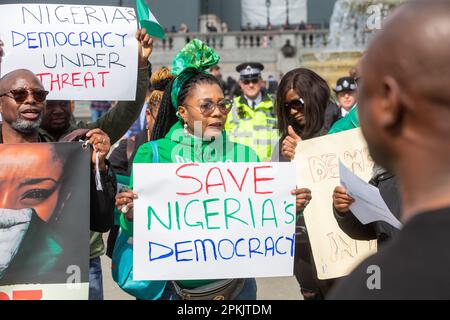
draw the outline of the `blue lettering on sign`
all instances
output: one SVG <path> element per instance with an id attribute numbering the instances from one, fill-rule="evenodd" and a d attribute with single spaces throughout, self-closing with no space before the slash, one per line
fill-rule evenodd
<path id="1" fill-rule="evenodd" d="M 179 258 L 179 254 L 187 252 L 191 252 L 193 251 L 192 249 L 184 250 L 179 250 L 178 247 L 179 245 L 187 243 L 192 243 L 192 241 L 184 241 L 180 242 L 176 242 L 174 248 L 175 246 L 175 254 L 176 260 L 177 262 L 184 261 L 191 261 L 194 259 L 181 259 Z"/>
<path id="2" fill-rule="evenodd" d="M 260 245 L 261 244 L 259 239 L 257 238 L 250 238 L 248 242 L 249 246 L 249 255 L 250 259 L 252 257 L 252 253 L 254 253 L 262 255 L 263 253 L 259 251 L 256 251 L 259 249 Z M 256 242 L 257 243 L 257 247 L 255 249 L 252 245 L 252 242 Z"/>
<path id="3" fill-rule="evenodd" d="M 75 37 L 75 33 L 74 32 L 70 32 L 67 36 L 68 41 L 69 45 L 74 46 L 79 46 L 79 44 L 75 42 L 72 42 L 71 40 L 71 36 L 74 35 Z"/>
<path id="4" fill-rule="evenodd" d="M 27 40 L 27 37 L 24 35 L 18 32 L 14 31 L 12 31 L 12 43 L 13 47 L 15 47 L 22 44 L 23 43 Z M 22 37 L 22 41 L 20 43 L 16 43 L 16 35 L 20 35 Z"/>
<path id="5" fill-rule="evenodd" d="M 240 238 L 235 241 L 225 238 L 215 241 L 211 239 L 199 239 L 174 242 L 173 245 L 166 245 L 155 242 L 148 242 L 149 246 L 149 262 L 166 259 L 173 257 L 175 262 L 204 261 L 233 260 L 245 258 L 251 259 L 258 255 L 265 257 L 274 257 L 288 254 L 292 257 L 294 256 L 295 238 L 295 233 L 292 237 L 284 236 L 280 236 L 276 238 L 269 236 L 262 238 L 253 237 L 248 239 Z"/>
<path id="6" fill-rule="evenodd" d="M 38 38 L 33 38 L 32 35 L 36 35 L 36 32 L 27 32 L 28 46 L 28 48 L 32 49 L 37 48 L 39 47 L 37 45 L 33 45 L 29 42 L 33 41 L 36 41 L 37 39 Z"/>
<path id="7" fill-rule="evenodd" d="M 274 242 L 272 237 L 267 237 L 265 240 L 265 251 L 264 255 L 267 256 L 268 252 L 272 252 L 272 256 L 276 255 L 275 254 Z"/>
<path id="8" fill-rule="evenodd" d="M 108 32 L 104 34 L 102 38 L 102 39 L 104 46 L 109 47 L 114 47 L 114 45 L 110 44 L 109 45 L 106 43 L 106 39 L 105 39 L 107 35 L 112 35 L 112 33 L 110 32 Z"/>
<path id="9" fill-rule="evenodd" d="M 290 241 L 291 245 L 290 246 L 290 255 L 293 256 L 294 254 L 295 237 L 295 234 L 293 234 L 292 238 L 286 237 L 284 238 L 289 241 Z"/>
<path id="10" fill-rule="evenodd" d="M 59 46 L 63 46 L 68 42 L 68 38 L 64 32 L 58 32 L 55 34 L 55 38 L 56 42 Z M 61 40 L 62 38 L 62 41 L 58 41 Z M 58 37 L 59 35 L 59 39 Z"/>
<path id="11" fill-rule="evenodd" d="M 200 243 L 201 243 L 202 247 L 203 251 L 202 249 L 204 260 L 205 261 L 207 261 L 207 257 L 206 252 L 207 252 L 205 244 L 205 242 L 208 242 L 213 252 L 214 258 L 214 260 L 217 260 L 217 254 L 215 244 L 213 240 L 211 239 L 204 239 L 202 240 L 198 239 L 194 241 L 194 247 L 196 254 L 196 261 L 199 261 L 199 251 L 197 248 L 197 244 Z"/>
<path id="12" fill-rule="evenodd" d="M 282 252 L 281 253 L 278 249 L 278 244 L 281 239 L 283 239 L 283 236 L 281 236 L 276 240 L 275 245 L 276 251 L 279 255 L 283 255 L 287 253 L 286 251 Z"/>
<path id="13" fill-rule="evenodd" d="M 231 240 L 227 239 L 223 239 L 219 241 L 218 246 L 218 251 L 221 258 L 225 260 L 229 260 L 234 256 L 235 248 L 234 244 Z M 226 257 L 222 255 L 221 244 L 223 243 L 226 242 L 231 243 L 231 255 L 232 256 Z"/>
<path id="14" fill-rule="evenodd" d="M 149 241 L 149 261 L 154 261 L 160 259 L 164 259 L 169 257 L 173 255 L 173 249 L 167 246 L 154 242 Z M 152 245 L 157 246 L 168 249 L 169 251 L 169 252 L 156 257 L 152 257 Z"/>
<path id="15" fill-rule="evenodd" d="M 236 243 L 235 248 L 236 256 L 239 257 L 245 257 L 245 254 L 240 254 L 239 255 L 238 250 L 237 248 L 239 243 L 244 241 L 244 238 L 241 238 L 237 240 Z"/>
<path id="16" fill-rule="evenodd" d="M 62 47 L 66 46 L 79 47 L 83 47 L 102 48 L 106 47 L 110 48 L 121 47 L 125 47 L 125 42 L 127 33 L 121 34 L 109 32 L 101 33 L 97 31 L 89 32 L 82 31 L 77 33 L 72 31 L 68 32 L 61 31 L 55 32 L 44 31 L 36 32 L 35 31 L 23 33 L 12 30 L 11 32 L 12 46 L 15 47 L 23 45 L 29 49 Z"/>

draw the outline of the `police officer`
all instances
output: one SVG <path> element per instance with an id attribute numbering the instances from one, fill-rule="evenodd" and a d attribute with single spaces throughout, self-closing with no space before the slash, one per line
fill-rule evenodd
<path id="1" fill-rule="evenodd" d="M 277 122 L 272 97 L 262 90 L 263 84 L 261 76 L 261 72 L 265 67 L 260 63 L 252 62 L 248 62 L 237 65 L 236 69 L 240 74 L 240 79 L 239 83 L 242 90 L 243 94 L 234 99 L 234 105 L 231 113 L 230 113 L 225 127 L 229 135 L 231 140 L 248 146 L 254 149 L 262 161 L 269 161 L 271 157 L 272 151 L 279 138 L 277 130 Z"/>
<path id="2" fill-rule="evenodd" d="M 336 93 L 341 114 L 341 117 L 345 117 L 355 106 L 357 101 L 356 96 L 357 85 L 355 79 L 352 77 L 343 77 L 338 79 L 334 91 Z"/>

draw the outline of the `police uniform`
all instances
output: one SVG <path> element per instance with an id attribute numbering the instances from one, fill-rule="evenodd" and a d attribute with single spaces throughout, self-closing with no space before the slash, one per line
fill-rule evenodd
<path id="1" fill-rule="evenodd" d="M 359 121 L 357 111 L 357 103 L 348 111 L 344 113 L 342 112 L 343 108 L 340 108 L 338 120 L 332 126 L 328 132 L 328 134 L 332 134 L 352 129 L 359 127 Z M 336 94 L 346 91 L 357 91 L 357 84 L 353 77 L 344 77 L 337 80 L 336 87 L 337 88 L 333 89 Z"/>
<path id="2" fill-rule="evenodd" d="M 355 79 L 352 77 L 342 77 L 337 80 L 336 87 L 337 88 L 333 89 L 336 93 L 339 93 L 345 91 L 356 91 L 357 87 L 357 85 Z"/>
<path id="3" fill-rule="evenodd" d="M 250 101 L 243 95 L 234 98 L 234 102 L 232 110 L 228 116 L 227 122 L 225 128 L 231 140 L 248 146 L 255 150 L 261 161 L 269 161 L 274 147 L 278 141 L 279 137 L 277 126 L 277 121 L 274 109 L 273 97 L 262 90 L 256 99 Z M 240 74 L 240 80 L 248 80 L 257 79 L 261 76 L 261 72 L 264 68 L 263 64 L 257 63 L 249 62 L 238 65 L 236 69 Z"/>
<path id="4" fill-rule="evenodd" d="M 337 88 L 333 89 L 336 94 L 340 94 L 338 93 L 349 91 L 347 92 L 352 92 L 357 90 L 357 85 L 355 79 L 352 77 L 342 77 L 337 80 L 336 87 Z M 339 119 L 346 116 L 349 112 L 344 110 L 343 108 L 339 108 L 341 109 Z M 356 104 L 352 107 L 351 111 L 353 109 Z"/>

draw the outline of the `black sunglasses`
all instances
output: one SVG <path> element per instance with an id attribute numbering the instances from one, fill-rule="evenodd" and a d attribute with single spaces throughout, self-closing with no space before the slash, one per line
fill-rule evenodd
<path id="1" fill-rule="evenodd" d="M 301 112 L 302 111 L 303 111 L 305 104 L 304 105 L 304 101 L 301 97 L 300 99 L 295 99 L 285 103 L 285 107 L 290 109 L 294 109 Z"/>
<path id="2" fill-rule="evenodd" d="M 259 83 L 259 79 L 249 79 L 251 80 L 245 79 L 247 80 L 242 80 L 242 82 L 246 85 L 250 84 L 251 83 L 255 84 Z"/>
<path id="3" fill-rule="evenodd" d="M 36 102 L 41 103 L 45 101 L 47 96 L 49 93 L 49 91 L 38 89 L 32 89 L 18 88 L 2 94 L 0 94 L 0 97 L 6 96 L 13 99 L 18 103 L 23 103 L 28 97 L 30 93 L 31 93 Z"/>

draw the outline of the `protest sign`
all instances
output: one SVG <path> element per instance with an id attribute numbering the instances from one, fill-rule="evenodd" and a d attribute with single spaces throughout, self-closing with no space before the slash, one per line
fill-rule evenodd
<path id="1" fill-rule="evenodd" d="M 332 196 L 334 188 L 339 185 L 339 160 L 354 173 L 367 182 L 372 174 L 373 162 L 370 157 L 366 143 L 359 128 L 300 142 L 297 147 L 295 160 L 297 173 L 297 186 L 312 189 L 312 199 L 304 212 L 306 225 L 311 244 L 316 267 L 319 279 L 337 278 L 346 275 L 360 262 L 367 256 L 376 252 L 376 241 L 356 241 L 345 234 L 339 227 L 334 217 L 332 207 Z"/>
<path id="2" fill-rule="evenodd" d="M 289 276 L 293 275 L 293 261 L 296 213 L 295 206 L 295 197 L 289 193 L 295 188 L 294 166 L 289 163 L 189 163 L 185 164 L 135 164 L 133 168 L 134 191 L 138 194 L 138 199 L 134 201 L 134 268 L 133 272 L 134 280 L 161 280 L 206 279 Z"/>
<path id="3" fill-rule="evenodd" d="M 0 6 L 0 39 L 4 44 L 4 56 L 1 67 L 1 76 L 16 69 L 28 69 L 34 72 L 42 82 L 46 90 L 50 91 L 48 99 L 52 100 L 135 100 L 137 73 L 137 42 L 134 37 L 137 25 L 134 9 L 117 7 L 55 4 L 10 4 Z"/>
<path id="4" fill-rule="evenodd" d="M 83 149 L 81 143 L 36 143 L 32 144 L 0 144 L 0 300 L 88 299 L 89 279 L 89 227 L 90 205 L 89 200 L 90 170 L 90 152 Z"/>

